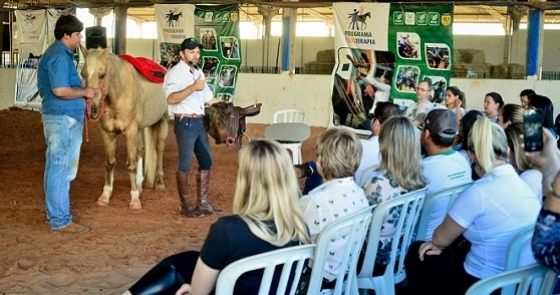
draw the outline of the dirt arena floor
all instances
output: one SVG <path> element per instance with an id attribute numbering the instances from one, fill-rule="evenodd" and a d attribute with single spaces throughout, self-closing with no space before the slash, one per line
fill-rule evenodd
<path id="1" fill-rule="evenodd" d="M 160 192 L 146 187 L 140 197 L 144 208 L 138 212 L 127 209 L 130 198 L 128 176 L 124 167 L 125 159 L 124 140 L 119 138 L 113 197 L 108 207 L 97 206 L 96 201 L 102 191 L 104 180 L 104 152 L 97 123 L 89 123 L 89 142 L 83 142 L 78 175 L 71 185 L 71 210 L 76 222 L 88 226 L 91 232 L 83 234 L 65 234 L 51 233 L 49 225 L 46 221 L 43 186 L 45 144 L 40 114 L 33 111 L 14 109 L 0 111 L 0 295 L 15 294 L 121 294 L 148 269 L 166 256 L 185 250 L 200 249 L 210 225 L 218 217 L 210 216 L 198 219 L 186 219 L 178 213 L 179 202 L 175 179 L 177 150 L 175 138 L 171 124 L 164 154 L 164 166 L 166 190 Z M 237 151 L 234 146 L 216 145 L 212 144 L 213 164 L 210 193 L 213 204 L 231 213 L 237 166 Z M 325 128 L 312 127 L 312 136 L 303 143 L 303 160 L 313 160 L 315 155 L 314 147 L 316 138 Z M 249 124 L 247 135 L 251 138 L 263 137 L 266 124 Z M 191 198 L 195 195 L 194 173 L 190 172 Z M 191 171 L 197 169 L 195 160 Z"/>

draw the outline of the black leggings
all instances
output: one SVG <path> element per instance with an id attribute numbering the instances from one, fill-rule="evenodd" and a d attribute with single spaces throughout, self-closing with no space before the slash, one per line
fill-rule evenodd
<path id="1" fill-rule="evenodd" d="M 423 242 L 418 241 L 412 243 L 409 248 L 405 261 L 405 266 L 407 281 L 407 289 L 415 294 L 446 295 L 463 295 L 471 285 L 478 281 L 479 279 L 467 273 L 463 266 L 466 256 L 470 249 L 470 244 L 460 246 L 458 241 L 454 242 L 453 245 L 444 250 L 440 255 L 424 255 L 424 261 L 420 261 L 418 253 L 419 249 Z M 462 243 L 468 243 L 461 235 L 458 239 L 465 241 Z"/>
<path id="2" fill-rule="evenodd" d="M 191 282 L 192 276 L 200 253 L 196 251 L 188 251 L 169 256 L 160 262 L 151 269 L 135 283 L 129 290 L 133 295 L 146 295 L 155 294 L 168 295 L 166 294 L 174 295 L 181 286 L 182 284 Z"/>

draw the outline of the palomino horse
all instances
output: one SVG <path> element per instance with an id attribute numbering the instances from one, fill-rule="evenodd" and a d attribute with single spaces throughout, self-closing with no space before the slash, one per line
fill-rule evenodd
<path id="1" fill-rule="evenodd" d="M 95 49 L 87 50 L 81 47 L 85 60 L 82 75 L 86 80 L 87 86 L 99 89 L 91 103 L 91 110 L 88 106 L 88 118 L 95 120 L 100 119 L 100 128 L 106 154 L 105 163 L 105 181 L 103 191 L 97 202 L 101 206 L 108 205 L 113 189 L 115 160 L 116 138 L 120 133 L 126 137 L 127 159 L 126 163 L 131 186 L 131 193 L 130 209 L 142 209 L 139 197 L 145 174 L 147 186 L 160 190 L 165 189 L 163 170 L 163 155 L 165 142 L 168 132 L 168 122 L 169 118 L 164 90 L 161 84 L 150 82 L 143 76 L 128 62 L 105 50 Z M 144 169 L 142 174 L 142 161 L 143 157 L 145 161 Z"/>

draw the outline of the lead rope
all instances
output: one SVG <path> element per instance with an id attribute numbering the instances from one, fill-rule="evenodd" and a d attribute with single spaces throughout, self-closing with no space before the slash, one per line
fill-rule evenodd
<path id="1" fill-rule="evenodd" d="M 92 104 L 92 100 L 90 99 L 86 99 L 86 111 L 85 109 L 86 115 L 85 126 L 86 142 L 89 142 L 89 133 L 88 120 L 95 122 L 99 121 L 100 118 L 107 113 L 106 109 L 104 107 L 104 101 L 106 97 L 106 88 L 107 78 L 109 74 L 108 65 L 105 66 L 106 72 L 102 81 L 99 89 L 101 93 L 100 103 L 101 107 L 101 114 L 95 119 L 92 118 L 91 110 Z"/>

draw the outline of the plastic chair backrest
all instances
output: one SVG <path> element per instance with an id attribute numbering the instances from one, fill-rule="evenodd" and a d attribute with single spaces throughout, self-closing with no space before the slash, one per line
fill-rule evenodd
<path id="1" fill-rule="evenodd" d="M 508 247 L 506 254 L 505 271 L 514 270 L 524 266 L 536 263 L 531 251 L 531 241 L 534 231 L 535 224 L 533 224 L 523 229 L 516 235 L 512 239 Z M 515 294 L 515 286 L 507 286 L 502 289 L 502 295 L 511 295 Z M 522 252 L 530 253 L 529 262 L 528 262 L 526 257 L 522 257 Z"/>
<path id="2" fill-rule="evenodd" d="M 405 255 L 412 241 L 414 230 L 419 218 L 420 212 L 424 203 L 426 187 L 397 197 L 393 199 L 380 203 L 373 211 L 372 221 L 367 238 L 367 246 L 362 268 L 357 276 L 357 284 L 360 289 L 375 289 L 377 294 L 395 294 L 394 285 L 404 280 L 406 276 L 404 269 L 404 263 Z M 389 211 L 396 207 L 401 207 L 401 210 L 407 210 L 408 214 L 401 214 L 396 222 L 394 234 L 391 247 L 390 261 L 386 268 L 384 275 L 379 277 L 372 277 L 377 254 L 378 246 L 384 218 Z M 397 253 L 400 248 L 400 253 L 397 260 Z"/>
<path id="3" fill-rule="evenodd" d="M 534 265 L 518 269 L 505 272 L 479 281 L 471 286 L 465 294 L 466 295 L 487 295 L 498 289 L 502 288 L 506 286 L 510 286 L 516 290 L 515 295 L 525 295 L 529 294 L 534 295 L 547 295 L 552 294 L 557 278 L 557 274 L 553 271 L 539 264 L 534 264 Z"/>
<path id="4" fill-rule="evenodd" d="M 369 180 L 371 180 L 372 173 L 379 167 L 379 164 L 377 164 L 366 168 L 363 172 L 359 183 L 359 186 L 363 188 Z"/>
<path id="5" fill-rule="evenodd" d="M 321 230 L 316 242 L 316 251 L 313 260 L 313 266 L 307 294 L 320 294 L 326 260 L 330 244 L 333 239 L 341 238 L 345 240 L 346 245 L 343 252 L 342 260 L 336 280 L 335 286 L 332 295 L 345 294 L 355 294 L 349 290 L 353 289 L 349 282 L 356 281 L 351 279 L 356 276 L 356 268 L 365 237 L 369 226 L 371 222 L 373 206 L 366 208 L 334 221 Z"/>
<path id="6" fill-rule="evenodd" d="M 281 295 L 286 294 L 286 290 L 290 290 L 289 294 L 295 294 L 303 269 L 308 259 L 312 257 L 315 249 L 315 244 L 296 246 L 268 252 L 244 258 L 230 264 L 221 271 L 218 277 L 215 295 L 233 295 L 235 283 L 241 275 L 250 271 L 262 269 L 264 270 L 258 295 L 268 295 L 272 282 L 273 277 L 277 266 L 283 266 L 276 294 Z M 289 287 L 290 277 L 293 273 L 293 279 Z"/>
<path id="7" fill-rule="evenodd" d="M 461 193 L 465 189 L 472 185 L 472 181 L 463 183 L 444 188 L 426 197 L 421 213 L 417 231 L 415 236 L 417 240 L 431 240 L 431 237 L 426 237 L 428 229 L 430 218 L 432 214 L 436 202 L 444 202 L 444 199 L 447 199 L 447 207 L 445 208 L 445 212 L 440 212 L 443 213 L 441 223 L 450 209 L 456 199 Z"/>
<path id="8" fill-rule="evenodd" d="M 297 109 L 282 109 L 284 110 L 279 110 L 274 113 L 273 119 L 273 123 L 292 122 L 296 122 L 303 123 L 305 115 L 304 111 Z"/>

